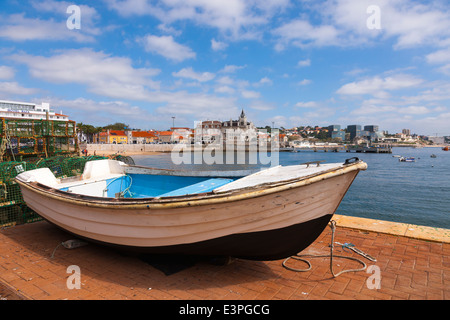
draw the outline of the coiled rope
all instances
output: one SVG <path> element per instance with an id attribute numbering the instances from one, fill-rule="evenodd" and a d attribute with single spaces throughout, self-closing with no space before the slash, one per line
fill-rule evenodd
<path id="1" fill-rule="evenodd" d="M 304 257 L 315 258 L 319 258 L 330 257 L 330 270 L 333 276 L 333 277 L 337 277 L 342 274 L 348 272 L 353 272 L 362 271 L 366 269 L 366 264 L 362 261 L 356 258 L 352 257 L 338 255 L 334 255 L 334 238 L 336 226 L 336 221 L 332 220 L 329 225 L 332 231 L 331 240 L 330 251 L 330 255 L 312 255 L 308 254 L 302 255 L 296 255 L 289 257 L 284 260 L 282 264 L 286 269 L 297 272 L 305 272 L 310 270 L 312 266 L 308 260 L 301 258 Z M 358 269 L 351 269 L 343 270 L 337 273 L 334 272 L 333 265 L 333 259 L 334 257 L 352 260 L 356 261 L 364 266 Z M 287 262 L 291 259 L 298 260 L 304 262 L 308 265 L 308 269 L 301 269 L 293 268 L 287 265 Z"/>

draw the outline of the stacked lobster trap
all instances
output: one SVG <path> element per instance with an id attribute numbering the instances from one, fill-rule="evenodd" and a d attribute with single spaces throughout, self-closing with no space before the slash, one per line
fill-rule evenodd
<path id="1" fill-rule="evenodd" d="M 79 151 L 78 141 L 76 133 L 76 123 L 73 121 L 33 120 L 26 120 L 10 118 L 0 118 L 0 161 L 14 161 L 37 157 L 48 157 L 61 154 L 77 154 Z"/>
<path id="2" fill-rule="evenodd" d="M 5 227 L 42 220 L 39 216 L 28 207 L 23 200 L 19 186 L 14 179 L 19 174 L 26 171 L 41 168 L 49 168 L 57 179 L 76 176 L 82 174 L 87 161 L 102 159 L 115 159 L 128 164 L 134 164 L 133 158 L 121 155 L 113 155 L 109 157 L 97 156 L 80 156 L 78 141 L 76 131 L 76 123 L 72 121 L 30 120 L 0 118 L 0 227 Z"/>
<path id="3" fill-rule="evenodd" d="M 63 178 L 76 176 L 82 174 L 87 161 L 99 159 L 107 159 L 107 157 L 95 156 L 91 156 L 83 157 L 77 156 L 59 155 L 59 156 L 37 159 L 29 158 L 25 161 L 9 161 L 0 163 L 0 227 L 3 227 L 32 222 L 41 220 L 41 218 L 27 206 L 23 200 L 19 186 L 14 178 L 19 174 L 26 171 L 41 168 L 49 168 L 56 178 Z"/>

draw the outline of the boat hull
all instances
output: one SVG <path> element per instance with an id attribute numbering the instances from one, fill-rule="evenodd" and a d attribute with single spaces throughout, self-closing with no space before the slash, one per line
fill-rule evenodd
<path id="1" fill-rule="evenodd" d="M 71 196 L 63 196 L 38 184 L 28 184 L 18 181 L 24 198 L 28 206 L 49 222 L 81 238 L 95 242 L 131 250 L 159 254 L 182 254 L 219 256 L 223 255 L 254 260 L 268 260 L 281 259 L 300 252 L 312 243 L 326 227 L 361 167 L 351 169 L 345 168 L 283 186 L 259 190 L 253 190 L 230 195 L 212 195 L 204 197 L 157 203 L 143 199 L 132 203 L 115 199 L 99 202 Z"/>

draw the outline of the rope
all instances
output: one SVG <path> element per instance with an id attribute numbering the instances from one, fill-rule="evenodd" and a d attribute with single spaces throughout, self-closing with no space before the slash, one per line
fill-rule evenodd
<path id="1" fill-rule="evenodd" d="M 5 132 L 5 136 L 4 140 L 2 138 L 1 155 L 1 160 L 3 160 L 3 157 L 6 150 L 6 145 L 9 144 L 10 149 L 13 160 L 14 161 L 15 161 L 15 157 L 10 135 L 8 125 L 5 121 L 4 128 Z M 3 146 L 3 141 L 6 141 L 6 142 Z M 19 147 L 19 140 L 18 142 L 18 149 Z"/>
<path id="2" fill-rule="evenodd" d="M 336 221 L 332 220 L 329 225 L 332 231 L 331 240 L 330 250 L 330 254 L 328 255 L 296 255 L 289 257 L 283 261 L 282 265 L 287 269 L 292 271 L 299 272 L 305 272 L 310 270 L 312 266 L 309 261 L 301 258 L 301 257 L 320 258 L 326 257 L 330 257 L 330 269 L 333 277 L 337 277 L 343 273 L 349 272 L 353 272 L 362 271 L 366 269 L 366 264 L 362 261 L 356 258 L 352 257 L 338 255 L 334 255 L 334 238 L 336 226 Z M 363 265 L 363 267 L 358 269 L 351 269 L 343 270 L 337 273 L 334 272 L 333 265 L 333 258 L 335 257 L 346 259 L 353 260 Z M 298 269 L 290 267 L 285 264 L 291 259 L 298 260 L 304 262 L 308 265 L 308 269 Z"/>
<path id="3" fill-rule="evenodd" d="M 123 179 L 127 177 L 130 179 L 130 183 L 129 186 L 122 191 L 118 192 L 120 193 L 120 197 L 125 197 L 126 192 L 127 193 L 131 196 L 129 197 L 133 197 L 133 193 L 130 190 L 132 183 L 132 178 L 127 173 L 126 175 L 118 177 L 115 178 L 108 183 L 103 191 L 103 197 L 105 197 L 105 193 L 107 193 L 109 185 L 115 181 L 121 178 L 120 187 L 119 189 L 122 190 L 122 185 Z"/>

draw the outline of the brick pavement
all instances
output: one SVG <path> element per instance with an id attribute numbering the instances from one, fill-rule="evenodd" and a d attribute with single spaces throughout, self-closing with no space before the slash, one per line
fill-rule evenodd
<path id="1" fill-rule="evenodd" d="M 86 246 L 69 250 L 61 246 L 56 249 L 53 259 L 52 254 L 58 244 L 74 237 L 43 221 L 0 230 L 0 299 L 73 300 L 282 300 L 352 300 L 388 300 L 395 299 L 450 300 L 450 244 L 413 239 L 404 237 L 337 227 L 334 241 L 353 244 L 358 248 L 376 258 L 378 262 L 371 262 L 354 253 L 343 252 L 339 246 L 335 250 L 335 254 L 353 256 L 365 262 L 368 267 L 374 265 L 379 268 L 381 277 L 381 289 L 370 289 L 367 285 L 375 282 L 367 281 L 376 274 L 364 271 L 345 273 L 335 278 L 331 275 L 328 258 L 311 258 L 312 270 L 305 272 L 295 272 L 282 267 L 283 260 L 265 262 L 236 260 L 232 264 L 219 266 L 206 261 L 198 261 L 192 266 L 174 274 L 166 275 L 158 269 L 134 256 L 126 255 L 101 246 L 90 244 Z M 301 254 L 328 254 L 331 231 L 328 227 L 317 240 Z M 67 268 L 72 265 L 79 266 L 81 274 L 81 289 L 68 289 L 67 282 L 72 273 L 67 273 Z M 334 258 L 334 271 L 361 267 L 356 261 Z M 290 260 L 288 265 L 295 268 L 306 268 L 302 261 Z"/>

